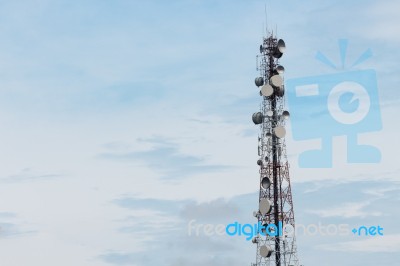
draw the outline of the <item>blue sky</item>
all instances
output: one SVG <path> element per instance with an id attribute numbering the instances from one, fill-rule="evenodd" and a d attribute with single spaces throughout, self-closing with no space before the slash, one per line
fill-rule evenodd
<path id="1" fill-rule="evenodd" d="M 252 213 L 257 207 L 258 173 L 256 152 L 258 128 L 251 123 L 251 114 L 258 110 L 261 100 L 253 81 L 257 75 L 255 58 L 265 30 L 264 1 L 54 1 L 37 0 L 33 1 L 0 1 L 0 157 L 2 164 L 0 175 L 0 244 L 2 265 L 170 265 L 248 265 L 255 260 L 255 246 L 241 238 L 223 237 L 188 237 L 186 224 L 193 219 L 204 223 L 255 222 Z M 378 164 L 346 164 L 346 136 L 333 138 L 333 167 L 328 169 L 299 168 L 297 161 L 301 152 L 320 145 L 319 140 L 294 141 L 289 122 L 286 140 L 297 223 L 347 223 L 352 226 L 381 224 L 386 234 L 380 238 L 330 237 L 298 237 L 299 258 L 304 265 L 352 265 L 397 265 L 400 248 L 400 231 L 397 227 L 400 185 L 398 160 L 399 66 L 399 1 L 289 1 L 284 3 L 267 1 L 268 24 L 287 43 L 287 51 L 280 61 L 286 68 L 285 79 L 333 74 L 338 72 L 314 58 L 318 50 L 339 65 L 338 39 L 345 38 L 349 41 L 346 63 L 354 62 L 369 47 L 374 55 L 352 70 L 376 70 L 383 130 L 359 134 L 359 142 L 372 144 L 380 149 L 383 160 Z"/>

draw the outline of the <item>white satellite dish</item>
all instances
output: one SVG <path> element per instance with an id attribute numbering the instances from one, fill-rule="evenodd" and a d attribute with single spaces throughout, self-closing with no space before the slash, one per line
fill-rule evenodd
<path id="1" fill-rule="evenodd" d="M 274 91 L 272 86 L 268 84 L 266 84 L 262 86 L 261 89 L 261 93 L 263 96 L 267 96 L 268 97 L 272 95 Z"/>
<path id="2" fill-rule="evenodd" d="M 273 130 L 276 137 L 280 138 L 284 138 L 286 134 L 286 131 L 284 127 L 282 126 L 278 126 L 273 129 Z"/>
<path id="3" fill-rule="evenodd" d="M 272 253 L 272 249 L 269 246 L 263 245 L 260 248 L 260 255 L 265 258 L 268 257 L 270 257 Z"/>
<path id="4" fill-rule="evenodd" d="M 271 211 L 272 207 L 272 206 L 271 202 L 267 199 L 266 198 L 262 198 L 260 201 L 260 204 L 259 209 L 261 214 L 263 215 L 267 214 Z"/>
<path id="5" fill-rule="evenodd" d="M 275 88 L 281 88 L 283 84 L 283 80 L 281 76 L 279 75 L 273 75 L 270 79 L 270 84 Z"/>

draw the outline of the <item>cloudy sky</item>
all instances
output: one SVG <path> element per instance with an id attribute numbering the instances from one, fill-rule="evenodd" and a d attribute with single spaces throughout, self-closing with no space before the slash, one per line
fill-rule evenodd
<path id="1" fill-rule="evenodd" d="M 257 139 L 259 128 L 251 123 L 251 114 L 259 109 L 260 98 L 253 80 L 257 75 L 255 58 L 266 27 L 265 4 L 268 24 L 287 43 L 287 51 L 281 60 L 287 80 L 371 69 L 376 73 L 382 125 L 382 130 L 358 134 L 359 143 L 372 144 L 380 150 L 382 158 L 377 164 L 348 164 L 346 160 L 346 135 L 333 137 L 333 168 L 299 168 L 299 153 L 321 145 L 320 139 L 294 140 L 290 122 L 286 141 L 291 173 L 296 222 L 300 224 L 347 224 L 352 227 L 381 225 L 385 236 L 297 236 L 300 263 L 308 266 L 323 265 L 398 265 L 400 249 L 400 233 L 396 221 L 400 218 L 399 113 L 400 92 L 399 88 L 400 33 L 398 28 L 400 1 L 326 1 L 244 1 L 210 0 L 160 1 L 97 0 L 77 1 L 23 0 L 18 1 L 0 1 L 0 177 L 0 261 L 3 266 L 26 265 L 89 265 L 248 265 L 255 261 L 256 247 L 243 238 L 223 236 L 188 236 L 188 221 L 195 219 L 196 223 L 225 224 L 236 220 L 255 223 L 252 213 L 257 207 L 258 196 Z M 341 67 L 338 39 L 348 39 L 348 48 L 344 67 L 334 69 L 315 58 L 318 51 Z M 372 57 L 351 69 L 351 65 L 366 49 L 371 49 Z"/>

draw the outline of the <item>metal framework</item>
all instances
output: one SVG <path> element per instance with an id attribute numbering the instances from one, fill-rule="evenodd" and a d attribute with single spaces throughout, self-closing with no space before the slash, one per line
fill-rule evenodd
<path id="1" fill-rule="evenodd" d="M 259 114 L 259 121 L 254 113 L 253 122 L 260 125 L 260 134 L 258 138 L 259 171 L 260 175 L 259 208 L 254 214 L 262 228 L 254 238 L 252 242 L 257 245 L 256 263 L 252 263 L 252 266 L 273 266 L 288 265 L 299 266 L 297 254 L 296 240 L 294 232 L 295 224 L 291 187 L 284 135 L 285 135 L 285 120 L 290 114 L 284 110 L 285 104 L 283 77 L 281 85 L 270 78 L 278 75 L 281 79 L 284 68 L 278 64 L 285 48 L 284 40 L 278 40 L 272 33 L 267 37 L 263 39 L 263 43 L 260 47 L 260 53 L 257 57 L 257 69 L 260 73 L 260 77 L 256 79 L 256 85 L 261 87 L 260 95 L 263 99 Z M 273 87 L 273 92 L 269 93 L 267 89 Z M 288 228 L 292 228 L 293 232 L 287 232 Z M 280 133 L 276 130 L 280 128 Z"/>

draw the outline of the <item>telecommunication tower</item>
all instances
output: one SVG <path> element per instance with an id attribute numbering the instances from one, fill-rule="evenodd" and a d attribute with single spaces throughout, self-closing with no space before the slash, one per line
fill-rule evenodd
<path id="1" fill-rule="evenodd" d="M 285 122 L 289 117 L 289 112 L 285 109 L 284 67 L 279 64 L 279 60 L 285 51 L 286 47 L 285 43 L 282 39 L 278 40 L 272 32 L 263 38 L 263 42 L 260 46 L 260 53 L 257 57 L 257 69 L 261 75 L 255 79 L 256 86 L 260 88 L 260 94 L 263 100 L 259 112 L 254 113 L 252 119 L 255 124 L 260 126 L 260 134 L 258 138 L 258 154 L 259 158 L 257 162 L 260 175 L 259 208 L 254 214 L 262 228 L 252 240 L 257 246 L 256 264 L 252 262 L 252 266 L 299 266 L 294 228 L 295 224 L 290 180 L 285 141 Z"/>

